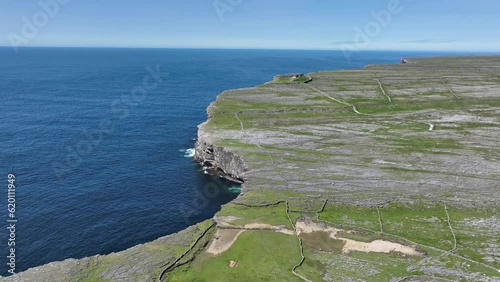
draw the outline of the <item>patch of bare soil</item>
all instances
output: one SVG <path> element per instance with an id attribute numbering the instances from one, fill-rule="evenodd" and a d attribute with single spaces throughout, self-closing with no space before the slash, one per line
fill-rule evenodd
<path id="1" fill-rule="evenodd" d="M 356 241 L 354 240 L 342 238 L 337 238 L 340 240 L 345 241 L 345 244 L 341 252 L 346 254 L 354 251 L 365 252 L 385 253 L 396 252 L 412 256 L 418 256 L 423 255 L 411 247 L 406 246 L 388 241 L 380 240 L 376 240 L 369 243 Z"/>
<path id="2" fill-rule="evenodd" d="M 216 233 L 213 240 L 208 248 L 206 252 L 210 254 L 217 255 L 222 253 L 228 250 L 232 246 L 239 236 L 239 235 L 245 231 L 241 229 L 219 229 Z"/>
<path id="3" fill-rule="evenodd" d="M 348 231 L 341 229 L 330 227 L 323 223 L 318 223 L 306 220 L 307 221 L 297 221 L 296 226 L 297 231 L 299 234 L 304 233 L 311 233 L 320 231 L 323 232 L 327 232 L 334 236 L 339 232 L 348 232 Z"/>
<path id="4" fill-rule="evenodd" d="M 354 251 L 365 252 L 385 253 L 396 252 L 406 255 L 415 256 L 423 255 L 411 247 L 405 246 L 398 243 L 382 240 L 377 240 L 367 243 L 345 238 L 337 237 L 337 233 L 342 232 L 352 233 L 350 231 L 334 228 L 322 223 L 318 223 L 306 220 L 301 220 L 296 223 L 297 232 L 300 234 L 311 234 L 321 232 L 327 233 L 330 238 L 334 240 L 335 244 L 330 247 L 333 249 L 338 249 L 338 240 L 345 242 L 341 249 L 341 253 L 347 254 Z M 322 250 L 329 249 L 323 246 Z"/>

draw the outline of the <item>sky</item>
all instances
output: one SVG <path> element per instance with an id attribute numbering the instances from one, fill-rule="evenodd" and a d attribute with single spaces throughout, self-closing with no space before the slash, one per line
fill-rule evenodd
<path id="1" fill-rule="evenodd" d="M 215 48 L 357 50 L 424 50 L 500 52 L 500 1 L 493 0 L 308 0 L 111 0 L 0 0 L 0 46 L 68 46 L 91 47 L 143 47 L 166 48 Z"/>

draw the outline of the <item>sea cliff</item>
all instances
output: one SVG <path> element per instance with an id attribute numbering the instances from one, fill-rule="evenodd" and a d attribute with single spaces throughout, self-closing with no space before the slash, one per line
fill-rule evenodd
<path id="1" fill-rule="evenodd" d="M 195 146 L 195 151 L 194 160 L 200 163 L 204 167 L 207 172 L 218 175 L 231 181 L 236 183 L 243 184 L 244 182 L 245 165 L 241 157 L 236 155 L 230 151 L 225 150 L 224 148 L 216 145 L 212 137 L 206 132 L 204 127 L 206 123 L 204 123 L 198 126 L 198 137 Z"/>
<path id="2" fill-rule="evenodd" d="M 412 64 L 374 65 L 361 70 L 326 71 L 299 76 L 308 80 L 278 77 L 274 81 L 253 88 L 225 91 L 208 108 L 208 121 L 199 126 L 194 158 L 210 172 L 237 182 L 244 182 L 244 193 L 217 213 L 213 220 L 204 222 L 173 235 L 115 254 L 55 263 L 35 268 L 1 281 L 277 281 L 337 281 L 348 280 L 371 281 L 497 281 L 500 277 L 500 259 L 498 203 L 500 150 L 497 145 L 500 137 L 500 57 L 451 57 L 445 58 L 408 59 Z"/>

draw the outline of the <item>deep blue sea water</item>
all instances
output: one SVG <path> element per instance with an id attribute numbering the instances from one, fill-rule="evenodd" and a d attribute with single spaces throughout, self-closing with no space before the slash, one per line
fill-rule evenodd
<path id="1" fill-rule="evenodd" d="M 16 175 L 16 272 L 53 261 L 119 251 L 181 230 L 195 223 L 209 218 L 236 195 L 226 183 L 219 184 L 217 196 L 207 198 L 202 191 L 216 180 L 200 171 L 199 166 L 186 156 L 186 150 L 193 147 L 198 124 L 206 120 L 206 108 L 222 90 L 258 85 L 270 80 L 276 73 L 307 72 L 331 69 L 360 68 L 367 64 L 398 63 L 401 57 L 444 55 L 436 52 L 368 52 L 354 53 L 350 61 L 339 51 L 227 50 L 48 48 L 24 48 L 16 55 L 11 48 L 0 48 L 0 166 L 0 203 L 0 275 L 7 274 L 8 236 L 7 225 L 7 173 Z M 148 89 L 141 88 L 145 82 Z"/>

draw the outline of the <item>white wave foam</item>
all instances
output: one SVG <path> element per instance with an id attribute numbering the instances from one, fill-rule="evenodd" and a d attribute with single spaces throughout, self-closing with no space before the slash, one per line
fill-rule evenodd
<path id="1" fill-rule="evenodd" d="M 189 148 L 191 149 L 187 149 L 183 152 L 185 153 L 184 156 L 184 157 L 191 158 L 195 155 L 195 149 L 193 148 Z"/>

